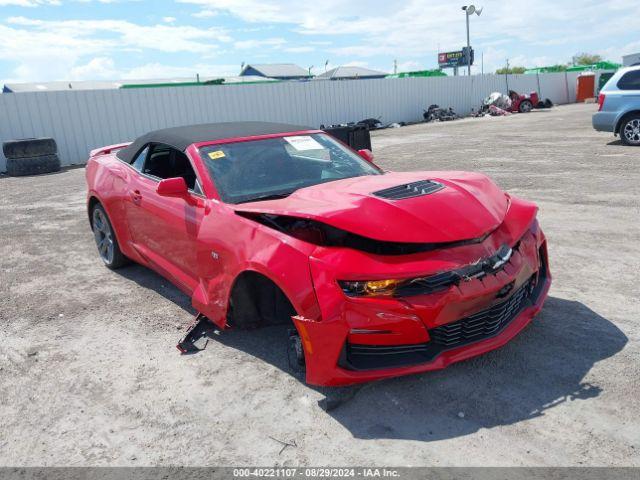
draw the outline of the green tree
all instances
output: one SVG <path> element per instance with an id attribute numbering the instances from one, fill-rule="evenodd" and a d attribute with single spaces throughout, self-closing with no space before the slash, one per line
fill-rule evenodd
<path id="1" fill-rule="evenodd" d="M 504 67 L 497 70 L 496 69 L 496 74 L 522 74 L 526 71 L 526 67 L 520 67 L 516 66 L 514 67 Z"/>
<path id="2" fill-rule="evenodd" d="M 578 54 L 573 57 L 572 61 L 574 65 L 591 65 L 602 61 L 602 57 L 597 54 L 583 53 L 585 52 Z"/>

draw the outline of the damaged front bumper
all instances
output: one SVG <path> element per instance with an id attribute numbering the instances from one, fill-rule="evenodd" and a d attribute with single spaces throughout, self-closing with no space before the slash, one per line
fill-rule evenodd
<path id="1" fill-rule="evenodd" d="M 438 293 L 400 297 L 350 298 L 343 294 L 337 283 L 334 260 L 330 254 L 320 259 L 312 259 L 311 268 L 322 313 L 322 320 L 314 321 L 299 317 L 293 317 L 305 351 L 307 383 L 316 385 L 339 386 L 440 369 L 454 363 L 495 349 L 505 344 L 527 325 L 542 307 L 551 283 L 544 235 L 535 224 L 517 241 L 512 241 L 514 252 L 508 263 L 497 273 L 466 281 Z M 472 249 L 476 253 L 494 251 L 513 232 L 497 231 L 479 245 L 464 247 L 457 250 Z M 456 254 L 451 252 L 433 252 L 427 262 L 436 271 L 449 260 L 456 260 Z M 360 271 L 377 271 L 379 266 L 368 264 L 359 253 L 353 252 L 349 263 L 360 265 Z M 406 259 L 397 267 L 407 271 L 425 264 L 417 255 L 416 266 Z M 384 268 L 393 270 L 393 265 L 386 264 Z"/>

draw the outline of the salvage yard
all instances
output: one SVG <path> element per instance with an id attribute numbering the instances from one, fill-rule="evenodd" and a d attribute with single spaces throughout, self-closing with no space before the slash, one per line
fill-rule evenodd
<path id="1" fill-rule="evenodd" d="M 395 379 L 339 391 L 308 387 L 288 370 L 283 328 L 221 334 L 195 355 L 181 356 L 174 347 L 195 315 L 188 298 L 159 276 L 137 265 L 114 272 L 101 266 L 85 210 L 84 168 L 34 177 L 0 177 L 0 466 L 173 465 L 345 465 L 414 466 L 477 465 L 640 466 L 640 290 L 637 279 L 640 268 L 640 148 L 624 147 L 612 135 L 594 132 L 590 124 L 595 105 L 571 105 L 504 117 L 477 118 L 383 130 L 372 134 L 376 163 L 389 170 L 476 170 L 487 174 L 510 193 L 539 203 L 539 220 L 548 238 L 550 263 L 554 283 L 542 313 L 517 338 L 499 350 L 438 372 Z M 327 412 L 318 403 L 339 396 L 346 402 Z"/>

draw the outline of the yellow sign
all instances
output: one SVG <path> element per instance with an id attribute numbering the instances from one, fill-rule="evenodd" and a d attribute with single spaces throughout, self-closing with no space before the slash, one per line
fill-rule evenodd
<path id="1" fill-rule="evenodd" d="M 208 153 L 209 158 L 213 160 L 219 159 L 225 157 L 225 153 L 223 151 L 219 150 L 217 151 L 216 151 Z"/>

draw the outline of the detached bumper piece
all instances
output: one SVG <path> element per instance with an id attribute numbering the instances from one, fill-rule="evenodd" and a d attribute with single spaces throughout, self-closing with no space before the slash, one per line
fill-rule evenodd
<path id="1" fill-rule="evenodd" d="M 187 329 L 185 336 L 180 340 L 176 346 L 181 353 L 181 354 L 194 353 L 204 349 L 197 346 L 196 342 L 202 338 L 208 336 L 208 333 L 213 330 L 212 324 L 207 317 L 201 314 L 198 314 L 195 320 Z"/>
<path id="2" fill-rule="evenodd" d="M 415 365 L 432 361 L 442 352 L 491 338 L 499 334 L 526 308 L 535 304 L 546 280 L 546 260 L 541 259 L 541 269 L 506 299 L 470 316 L 454 322 L 429 330 L 431 341 L 421 344 L 389 346 L 346 344 L 340 363 L 340 367 L 351 370 L 374 370 Z"/>

